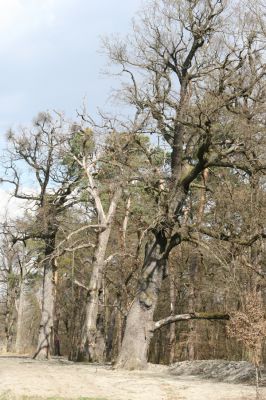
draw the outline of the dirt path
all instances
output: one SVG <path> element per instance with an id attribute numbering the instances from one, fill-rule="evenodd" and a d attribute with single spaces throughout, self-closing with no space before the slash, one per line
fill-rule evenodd
<path id="1" fill-rule="evenodd" d="M 175 377 L 167 374 L 167 367 L 155 366 L 144 372 L 114 371 L 107 367 L 96 367 L 91 365 L 75 364 L 60 360 L 54 360 L 47 362 L 34 361 L 29 358 L 20 358 L 0 357 L 0 394 L 10 391 L 14 395 L 42 396 L 46 397 L 59 396 L 63 398 L 96 397 L 108 400 L 237 400 L 250 400 L 255 399 L 255 392 L 253 387 L 213 382 L 191 377 Z M 266 389 L 263 389 L 261 398 L 266 400 Z"/>

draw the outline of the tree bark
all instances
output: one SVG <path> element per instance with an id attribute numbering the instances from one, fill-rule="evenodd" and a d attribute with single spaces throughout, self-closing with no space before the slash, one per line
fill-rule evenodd
<path id="1" fill-rule="evenodd" d="M 15 305 L 15 290 L 14 281 L 11 279 L 13 271 L 12 267 L 12 258 L 11 258 L 9 259 L 8 260 L 8 275 L 7 279 L 6 298 L 6 309 L 4 314 L 5 316 L 5 323 L 4 327 L 5 333 L 5 351 L 8 352 L 12 352 L 13 350 L 14 327 L 15 317 L 14 313 Z"/>
<path id="2" fill-rule="evenodd" d="M 175 273 L 173 264 L 171 262 L 171 267 L 169 267 L 169 284 L 170 288 L 169 292 L 170 296 L 170 305 L 171 315 L 175 314 L 176 293 L 175 282 Z M 175 361 L 176 341 L 176 327 L 174 323 L 170 324 L 169 335 L 169 363 L 171 364 Z"/>
<path id="3" fill-rule="evenodd" d="M 108 331 L 106 343 L 106 359 L 107 361 L 111 361 L 112 359 L 113 348 L 114 336 L 115 331 L 116 319 L 117 309 L 114 307 L 112 311 L 108 323 L 109 321 L 108 327 Z"/>
<path id="4" fill-rule="evenodd" d="M 188 309 L 189 313 L 194 313 L 197 305 L 200 306 L 197 302 L 196 287 L 199 287 L 200 270 L 201 260 L 201 255 L 197 246 L 193 251 L 189 259 L 189 284 L 188 305 Z M 192 361 L 196 358 L 196 354 L 197 330 L 197 325 L 193 319 L 188 322 L 189 331 L 188 334 L 187 346 L 188 360 Z M 209 172 L 207 168 L 202 172 L 202 180 L 203 188 L 201 189 L 198 212 L 196 217 L 198 225 L 200 225 L 202 221 L 204 213 L 206 202 L 206 191 Z M 198 234 L 198 240 L 200 240 L 200 234 Z"/>
<path id="5" fill-rule="evenodd" d="M 155 238 L 150 245 L 146 245 L 145 257 L 140 279 L 138 290 L 127 317 L 126 326 L 121 348 L 116 364 L 116 368 L 122 368 L 131 370 L 136 369 L 144 369 L 147 365 L 147 356 L 150 342 L 153 335 L 153 318 L 159 295 L 163 279 L 167 276 L 168 259 L 171 249 L 181 243 L 181 232 L 173 232 L 177 216 L 182 208 L 186 198 L 187 192 L 183 185 L 178 185 L 179 175 L 181 171 L 177 164 L 177 159 L 174 163 L 176 171 L 176 175 L 172 183 L 172 188 L 168 204 L 168 211 L 165 217 L 153 232 Z"/>
<path id="6" fill-rule="evenodd" d="M 156 240 L 146 252 L 146 256 L 143 267 L 142 274 L 139 284 L 138 292 L 128 314 L 125 331 L 122 343 L 121 350 L 116 363 L 116 368 L 121 368 L 130 370 L 137 369 L 144 369 L 147 365 L 147 355 L 151 338 L 153 334 L 152 331 L 154 323 L 153 318 L 166 266 L 167 260 L 164 253 L 167 245 L 165 238 L 160 235 L 162 234 L 157 234 Z"/>
<path id="7" fill-rule="evenodd" d="M 101 311 L 101 305 L 104 301 L 103 296 L 103 276 L 105 265 L 105 258 L 113 221 L 115 215 L 118 202 L 122 194 L 122 188 L 120 187 L 116 190 L 112 198 L 107 215 L 105 215 L 100 197 L 96 188 L 93 182 L 93 180 L 88 170 L 88 176 L 92 188 L 90 191 L 94 198 L 99 220 L 100 220 L 101 224 L 106 226 L 104 230 L 99 232 L 92 265 L 92 270 L 89 284 L 85 309 L 85 318 L 82 329 L 77 361 L 103 362 L 105 355 L 105 345 L 103 315 Z"/>
<path id="8" fill-rule="evenodd" d="M 18 305 L 17 312 L 17 319 L 16 336 L 16 340 L 15 347 L 16 353 L 23 353 L 24 351 L 24 345 L 23 324 L 23 318 L 25 305 L 26 291 L 26 287 L 24 273 L 23 267 L 22 265 L 21 278 L 20 289 Z"/>
<path id="9" fill-rule="evenodd" d="M 40 323 L 38 340 L 37 349 L 34 355 L 33 359 L 49 359 L 51 355 L 51 348 L 53 333 L 54 314 L 55 292 L 54 275 L 55 269 L 55 265 L 54 261 L 51 257 L 55 244 L 55 235 L 47 241 L 46 246 L 44 258 L 44 272 L 43 281 L 42 300 L 41 319 Z"/>
<path id="10" fill-rule="evenodd" d="M 53 339 L 52 343 L 53 353 L 56 356 L 61 356 L 60 345 L 60 335 L 59 331 L 60 321 L 60 311 L 57 298 L 58 296 L 57 292 L 58 284 L 58 273 L 57 266 L 54 271 L 53 281 L 54 283 L 54 313 L 53 334 Z"/>
<path id="11" fill-rule="evenodd" d="M 194 288 L 195 281 L 195 276 L 197 275 L 198 263 L 198 258 L 197 254 L 192 254 L 191 256 L 189 268 L 191 270 L 189 271 L 190 277 L 189 287 L 188 300 L 188 308 L 190 313 L 194 313 L 196 304 L 195 287 Z M 196 328 L 194 320 L 190 320 L 188 323 L 188 328 L 187 349 L 188 360 L 193 361 L 195 358 L 195 348 L 196 332 Z M 196 251 L 198 250 L 193 250 Z"/>
<path id="12" fill-rule="evenodd" d="M 85 318 L 82 329 L 81 338 L 77 360 L 79 361 L 102 362 L 105 350 L 105 345 L 99 327 L 99 319 L 98 321 L 99 313 L 100 299 L 102 288 L 102 279 L 105 263 L 105 256 L 111 229 L 110 225 L 103 231 L 98 234 L 98 241 L 92 265 L 92 270 L 85 309 Z"/>
<path id="13" fill-rule="evenodd" d="M 9 304 L 8 303 L 8 307 L 5 313 L 5 344 L 6 352 L 12 352 L 13 333 L 13 322 L 12 311 Z"/>

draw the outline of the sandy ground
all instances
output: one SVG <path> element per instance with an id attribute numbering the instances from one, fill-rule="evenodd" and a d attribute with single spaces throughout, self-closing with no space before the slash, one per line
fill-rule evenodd
<path id="1" fill-rule="evenodd" d="M 212 381 L 203 380 L 193 377 L 175 377 L 168 374 L 167 367 L 159 366 L 153 366 L 147 371 L 132 372 L 126 371 L 115 371 L 108 367 L 69 363 L 63 360 L 52 360 L 48 362 L 35 361 L 25 357 L 0 357 L 0 395 L 6 392 L 10 392 L 15 395 L 42 396 L 46 397 L 59 396 L 63 398 L 96 397 L 108 400 L 234 400 L 250 400 L 255 399 L 255 391 L 253 387 L 242 385 L 219 383 Z M 261 399 L 266 400 L 266 387 L 261 392 Z"/>

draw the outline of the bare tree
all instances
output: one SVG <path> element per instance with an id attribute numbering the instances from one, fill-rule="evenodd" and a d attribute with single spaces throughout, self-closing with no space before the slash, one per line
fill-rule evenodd
<path id="1" fill-rule="evenodd" d="M 113 223 L 122 194 L 131 185 L 132 179 L 139 176 L 139 164 L 135 161 L 139 158 L 143 151 L 139 146 L 138 141 L 142 139 L 138 137 L 138 131 L 139 127 L 136 119 L 133 132 L 126 132 L 119 133 L 115 131 L 108 135 L 104 144 L 101 144 L 102 149 L 94 150 L 94 152 L 88 151 L 88 142 L 93 140 L 93 131 L 83 130 L 83 148 L 77 156 L 73 154 L 74 158 L 84 174 L 84 178 L 89 201 L 94 207 L 94 217 L 98 226 L 95 225 L 96 238 L 93 251 L 89 283 L 87 287 L 76 282 L 79 286 L 83 286 L 87 293 L 87 298 L 85 308 L 85 318 L 82 328 L 77 360 L 84 360 L 102 362 L 105 357 L 105 340 L 103 320 L 104 308 L 104 284 L 103 280 L 106 267 L 113 257 L 118 254 L 111 254 L 107 258 L 107 250 Z M 128 212 L 126 212 L 123 228 L 123 241 L 125 244 L 125 234 L 128 217 Z M 105 197 L 108 193 L 108 199 Z"/>
<path id="2" fill-rule="evenodd" d="M 64 155 L 72 149 L 72 130 L 60 114 L 53 120 L 50 114 L 44 113 L 38 115 L 31 128 L 23 128 L 21 133 L 17 135 L 11 130 L 8 134 L 8 142 L 9 146 L 6 152 L 4 163 L 6 175 L 1 181 L 14 187 L 13 196 L 26 201 L 29 207 L 34 210 L 28 227 L 23 227 L 23 230 L 15 235 L 13 242 L 35 239 L 43 241 L 43 252 L 39 259 L 39 264 L 43 269 L 42 309 L 38 345 L 34 358 L 50 358 L 53 327 L 55 291 L 54 287 L 56 268 L 56 264 L 52 255 L 55 248 L 56 235 L 60 225 L 60 220 L 65 210 L 75 203 L 78 195 L 77 188 L 80 177 L 79 171 Z"/>
<path id="3" fill-rule="evenodd" d="M 154 0 L 142 13 L 138 23 L 134 23 L 134 34 L 127 42 L 117 41 L 113 43 L 106 41 L 105 46 L 110 58 L 131 80 L 122 87 L 121 99 L 137 108 L 138 112 L 147 118 L 146 131 L 156 132 L 162 136 L 169 146 L 171 155 L 171 170 L 165 174 L 164 183 L 167 195 L 158 215 L 149 231 L 150 239 L 147 243 L 138 292 L 129 312 L 121 351 L 117 363 L 117 367 L 128 368 L 141 368 L 146 365 L 147 353 L 153 329 L 153 317 L 162 281 L 167 274 L 167 260 L 172 249 L 183 241 L 189 240 L 199 229 L 198 224 L 184 224 L 184 213 L 193 185 L 197 186 L 197 180 L 201 173 L 208 168 L 224 168 L 250 175 L 266 169 L 260 154 L 252 155 L 251 144 L 259 142 L 262 128 L 261 120 L 264 108 L 265 68 L 263 61 L 264 41 L 263 31 L 255 27 L 255 15 L 245 9 L 245 21 L 240 17 L 237 22 L 231 18 L 224 1 L 192 1 Z M 200 229 L 204 234 L 228 240 L 227 232 L 207 229 L 202 222 Z M 241 239 L 242 231 L 237 238 L 239 242 L 262 236 L 262 230 L 258 225 L 252 235 Z M 247 134 L 251 135 L 247 144 L 244 140 Z"/>
<path id="4" fill-rule="evenodd" d="M 0 248 L 1 261 L 0 274 L 1 302 L 3 306 L 2 310 L 4 318 L 4 325 L 5 337 L 4 344 L 5 351 L 9 352 L 13 350 L 14 346 L 15 331 L 16 313 L 16 303 L 18 287 L 19 287 L 18 280 L 19 282 L 18 273 L 18 255 L 16 251 L 12 246 L 12 242 L 9 242 L 7 238 L 2 238 L 2 242 Z"/>

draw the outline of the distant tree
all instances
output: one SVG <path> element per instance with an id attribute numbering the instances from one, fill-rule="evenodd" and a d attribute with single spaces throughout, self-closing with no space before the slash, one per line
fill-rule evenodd
<path id="1" fill-rule="evenodd" d="M 33 239 L 40 240 L 43 244 L 43 250 L 39 257 L 39 267 L 43 269 L 42 307 L 38 344 L 34 358 L 49 358 L 51 353 L 51 346 L 53 330 L 55 291 L 55 279 L 57 268 L 53 254 L 55 247 L 56 238 L 60 225 L 60 221 L 66 209 L 70 207 L 77 202 L 80 174 L 78 169 L 74 166 L 74 162 L 66 162 L 63 155 L 71 150 L 73 133 L 70 126 L 64 120 L 62 116 L 56 115 L 54 120 L 49 113 L 40 113 L 35 120 L 31 128 L 24 128 L 17 134 L 12 131 L 8 132 L 8 148 L 5 153 L 4 165 L 5 169 L 5 176 L 2 181 L 14 188 L 13 196 L 27 202 L 29 208 L 33 210 L 31 220 L 26 228 L 25 225 L 21 232 L 18 231 L 13 239 L 13 243 Z"/>
<path id="2" fill-rule="evenodd" d="M 4 343 L 3 349 L 8 352 L 12 351 L 14 348 L 15 326 L 16 320 L 16 305 L 17 293 L 19 285 L 19 264 L 18 255 L 17 251 L 13 248 L 12 243 L 6 237 L 2 239 L 0 247 L 0 267 L 1 307 L 1 313 L 4 318 L 4 330 L 5 334 Z"/>

